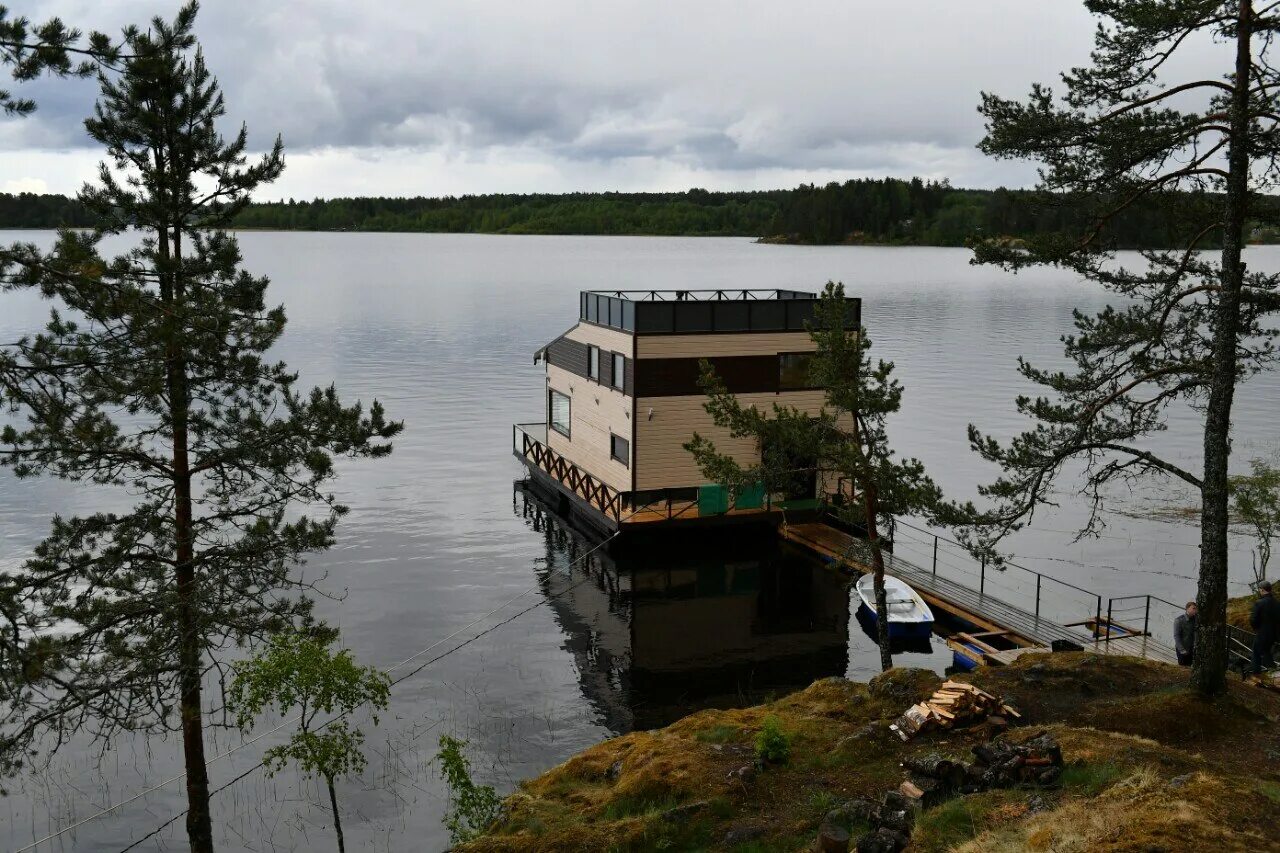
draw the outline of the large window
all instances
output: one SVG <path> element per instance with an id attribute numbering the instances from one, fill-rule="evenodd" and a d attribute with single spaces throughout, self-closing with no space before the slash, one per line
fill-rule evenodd
<path id="1" fill-rule="evenodd" d="M 548 421 L 552 429 L 567 437 L 571 436 L 571 401 L 569 397 L 555 390 L 549 390 L 549 399 L 548 403 L 549 413 Z"/>
<path id="2" fill-rule="evenodd" d="M 612 353 L 612 386 L 617 389 L 624 390 L 625 384 L 625 357 L 619 353 Z"/>
<path id="3" fill-rule="evenodd" d="M 781 353 L 778 355 L 779 365 L 778 386 L 780 391 L 799 390 L 811 388 L 815 385 L 809 377 L 813 353 Z"/>
<path id="4" fill-rule="evenodd" d="M 598 347 L 592 345 L 588 345 L 588 376 L 592 381 L 600 382 L 600 351 Z"/>
<path id="5" fill-rule="evenodd" d="M 629 441 L 619 436 L 611 434 L 611 457 L 626 466 L 629 466 Z"/>

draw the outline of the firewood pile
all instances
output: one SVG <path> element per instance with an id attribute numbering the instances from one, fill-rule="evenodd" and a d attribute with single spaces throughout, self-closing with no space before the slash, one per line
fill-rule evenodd
<path id="1" fill-rule="evenodd" d="M 998 715 L 1005 721 L 1020 719 L 1021 714 L 998 698 L 970 684 L 948 680 L 930 698 L 907 709 L 890 728 L 904 741 L 909 741 L 923 731 L 932 728 L 949 729 L 973 724 Z"/>
<path id="2" fill-rule="evenodd" d="M 908 847 L 917 812 L 933 808 L 953 796 L 974 793 L 996 788 L 1051 786 L 1057 784 L 1063 768 L 1062 751 L 1052 735 L 1043 732 L 1018 745 L 998 739 L 976 745 L 973 749 L 974 763 L 945 758 L 935 754 L 907 758 L 903 763 L 907 778 L 896 791 L 886 791 L 878 803 L 863 801 L 862 807 L 856 810 L 857 816 L 870 826 L 870 830 L 855 841 L 854 848 L 861 853 L 897 853 Z M 833 849 L 823 845 L 820 833 L 819 848 L 825 850 Z M 851 803 L 844 808 L 854 812 Z"/>

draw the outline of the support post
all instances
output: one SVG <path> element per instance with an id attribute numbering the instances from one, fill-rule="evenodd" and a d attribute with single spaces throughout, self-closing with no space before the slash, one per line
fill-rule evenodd
<path id="1" fill-rule="evenodd" d="M 1101 595 L 1096 595 L 1096 602 L 1095 625 L 1095 640 L 1097 639 L 1098 631 L 1097 630 L 1101 623 L 1101 605 L 1102 599 Z"/>
<path id="2" fill-rule="evenodd" d="M 985 553 L 981 559 L 980 588 L 980 596 L 985 594 L 985 573 L 987 561 Z"/>
<path id="3" fill-rule="evenodd" d="M 933 551 L 933 561 L 932 572 L 936 577 L 937 571 L 937 563 L 938 541 L 937 535 L 934 536 Z"/>
<path id="4" fill-rule="evenodd" d="M 1144 636 L 1150 636 L 1149 626 L 1150 604 L 1151 597 L 1148 593 L 1146 597 L 1143 628 Z"/>
<path id="5" fill-rule="evenodd" d="M 1108 599 L 1107 619 L 1106 626 L 1106 633 L 1105 637 L 1108 641 L 1111 635 L 1112 611 L 1114 599 Z"/>
<path id="6" fill-rule="evenodd" d="M 1035 611 L 1035 615 L 1038 620 L 1040 613 L 1040 606 L 1041 590 L 1042 576 L 1038 573 L 1036 574 L 1037 580 L 1036 588 Z"/>

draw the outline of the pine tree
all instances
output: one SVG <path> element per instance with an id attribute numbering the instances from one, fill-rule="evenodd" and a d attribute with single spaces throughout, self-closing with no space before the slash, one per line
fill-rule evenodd
<path id="1" fill-rule="evenodd" d="M 123 58 L 119 42 L 114 42 L 105 34 L 94 31 L 85 36 L 80 30 L 68 27 L 61 19 L 54 17 L 34 27 L 24 16 L 11 16 L 7 8 L 0 4 L 0 63 L 12 67 L 12 77 L 18 81 L 30 81 L 46 73 L 61 77 L 92 77 L 102 69 L 116 69 Z M 6 115 L 27 115 L 36 109 L 34 101 L 16 96 L 8 90 L 0 90 L 0 108 Z M 126 41 L 137 34 L 132 27 L 123 32 Z"/>
<path id="2" fill-rule="evenodd" d="M 984 93 L 980 111 L 988 122 L 981 149 L 992 156 L 1039 161 L 1044 201 L 1072 209 L 1064 221 L 1084 223 L 1016 245 L 992 242 L 977 246 L 976 259 L 1014 270 L 1033 264 L 1055 264 L 1101 284 L 1125 303 L 1092 316 L 1076 313 L 1076 334 L 1063 338 L 1071 371 L 1045 370 L 1022 362 L 1021 372 L 1046 390 L 1046 397 L 1018 399 L 1017 407 L 1037 424 L 1005 446 L 970 426 L 970 442 L 982 456 L 1001 465 L 1005 474 L 983 492 L 996 501 L 972 535 L 976 547 L 987 548 L 1028 521 L 1069 460 L 1083 463 L 1093 512 L 1082 533 L 1096 532 L 1107 488 L 1150 475 L 1178 480 L 1200 493 L 1201 553 L 1193 685 L 1206 696 L 1225 690 L 1228 502 L 1231 408 L 1237 384 L 1275 361 L 1274 337 L 1266 315 L 1278 309 L 1277 276 L 1248 271 L 1241 257 L 1249 221 L 1274 226 L 1277 207 L 1266 198 L 1280 177 L 1280 75 L 1269 56 L 1280 28 L 1280 5 L 1269 3 L 1257 11 L 1252 0 L 1087 0 L 1086 7 L 1102 18 L 1089 66 L 1063 74 L 1065 93 L 1059 101 L 1050 88 L 1035 84 L 1026 103 Z M 1143 440 L 1165 428 L 1168 407 L 1187 402 L 1203 413 L 1203 470 L 1195 472 L 1142 446 Z M 1144 252 L 1139 264 L 1116 260 L 1115 221 L 1138 208 L 1159 214 L 1168 225 L 1171 250 Z M 1187 46 L 1211 40 L 1229 46 L 1233 61 L 1221 78 L 1165 80 Z M 1220 245 L 1216 258 L 1202 248 Z"/>
<path id="3" fill-rule="evenodd" d="M 130 34 L 119 79 L 101 76 L 101 98 L 86 128 L 110 158 L 79 198 L 101 223 L 93 233 L 63 232 L 48 255 L 31 246 L 14 246 L 9 288 L 34 290 L 55 304 L 46 328 L 0 353 L 0 391 L 13 416 L 0 437 L 0 460 L 19 477 L 43 475 L 123 487 L 139 501 L 129 512 L 54 519 L 51 532 L 20 570 L 0 576 L 0 752 L 11 768 L 30 751 L 56 748 L 74 731 L 106 739 L 122 732 L 181 731 L 186 771 L 188 834 L 193 851 L 213 850 L 203 735 L 203 680 L 232 647 L 255 642 L 310 615 L 314 585 L 293 570 L 308 554 L 330 547 L 342 508 L 324 489 L 338 456 L 383 457 L 402 425 L 387 421 L 380 404 L 343 406 L 333 387 L 302 391 L 285 365 L 265 358 L 286 327 L 284 309 L 266 303 L 267 280 L 243 270 L 236 240 L 224 230 L 258 186 L 276 179 L 283 167 L 281 142 L 253 164 L 246 158 L 247 131 L 225 140 L 216 129 L 226 107 L 193 36 L 196 4 L 190 3 L 170 23 L 156 18 L 148 32 Z M 136 247 L 108 261 L 98 254 L 102 236 L 138 234 Z"/>
<path id="4" fill-rule="evenodd" d="M 868 352 L 872 344 L 864 329 L 849 330 L 848 304 L 842 284 L 826 284 L 809 331 L 816 348 L 809 367 L 810 382 L 824 389 L 825 406 L 816 416 L 776 403 L 768 414 L 753 406 L 743 407 L 705 360 L 702 365 L 702 384 L 709 398 L 704 406 L 717 426 L 728 429 L 733 438 L 754 437 L 760 448 L 759 463 L 743 466 L 733 456 L 718 452 L 713 441 L 697 433 L 683 447 L 693 454 L 704 476 L 737 492 L 759 483 L 770 494 L 784 490 L 796 474 L 797 459 L 846 488 L 840 491 L 847 498 L 832 508 L 845 523 L 865 531 L 868 554 L 873 574 L 881 664 L 886 671 L 892 666 L 884 582 L 885 561 L 880 530 L 899 516 L 918 516 L 935 523 L 951 523 L 958 510 L 943 500 L 942 493 L 917 458 L 898 459 L 888 436 L 888 417 L 900 409 L 903 387 L 892 375 L 894 364 L 881 360 L 873 363 Z"/>

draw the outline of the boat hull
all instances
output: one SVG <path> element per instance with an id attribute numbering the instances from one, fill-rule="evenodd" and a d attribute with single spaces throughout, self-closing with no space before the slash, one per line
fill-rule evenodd
<path id="1" fill-rule="evenodd" d="M 889 635 L 891 639 L 901 638 L 919 639 L 932 637 L 933 621 L 905 622 L 891 620 L 889 622 Z M 875 611 L 862 602 L 858 608 L 873 624 L 878 621 Z"/>

